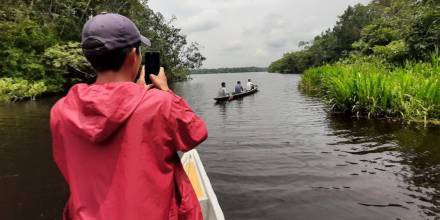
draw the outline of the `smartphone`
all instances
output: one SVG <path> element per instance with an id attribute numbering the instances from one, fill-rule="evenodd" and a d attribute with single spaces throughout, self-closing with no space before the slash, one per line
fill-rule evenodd
<path id="1" fill-rule="evenodd" d="M 155 51 L 149 51 L 144 54 L 143 63 L 145 66 L 145 81 L 147 84 L 151 84 L 152 83 L 149 77 L 150 74 L 158 75 L 160 70 L 160 53 Z"/>

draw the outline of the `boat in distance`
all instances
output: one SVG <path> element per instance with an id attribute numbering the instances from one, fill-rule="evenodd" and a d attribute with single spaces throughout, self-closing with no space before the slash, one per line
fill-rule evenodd
<path id="1" fill-rule="evenodd" d="M 253 94 L 257 92 L 258 92 L 258 86 L 255 86 L 253 89 L 236 94 L 233 94 L 229 96 L 222 96 L 214 98 L 215 101 L 220 102 L 229 101 L 245 97 Z"/>

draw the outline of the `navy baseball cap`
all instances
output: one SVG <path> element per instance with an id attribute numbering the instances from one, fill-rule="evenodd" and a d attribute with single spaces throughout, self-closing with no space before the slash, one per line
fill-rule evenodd
<path id="1" fill-rule="evenodd" d="M 136 45 L 138 43 L 143 43 L 145 46 L 150 47 L 151 43 L 149 39 L 141 35 L 140 32 L 134 23 L 128 18 L 119 14 L 109 13 L 102 13 L 88 20 L 83 27 L 82 34 L 81 46 L 85 55 L 100 55 L 110 51 Z"/>

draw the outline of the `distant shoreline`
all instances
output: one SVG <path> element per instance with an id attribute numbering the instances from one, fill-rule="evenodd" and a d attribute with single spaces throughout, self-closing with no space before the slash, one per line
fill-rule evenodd
<path id="1" fill-rule="evenodd" d="M 234 67 L 232 68 L 221 68 L 203 69 L 199 69 L 190 71 L 191 74 L 218 74 L 237 73 L 243 73 L 262 72 L 267 72 L 268 69 L 265 67 Z"/>

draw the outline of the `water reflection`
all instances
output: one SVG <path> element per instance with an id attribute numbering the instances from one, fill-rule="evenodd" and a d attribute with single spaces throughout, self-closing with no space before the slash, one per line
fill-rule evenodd
<path id="1" fill-rule="evenodd" d="M 374 169 L 380 172 L 390 172 L 403 181 L 395 187 L 401 188 L 402 194 L 408 197 L 402 204 L 409 206 L 417 206 L 424 215 L 431 216 L 437 216 L 440 212 L 440 127 L 423 128 L 423 126 L 413 125 L 404 125 L 382 121 L 374 121 L 362 119 L 348 119 L 344 116 L 331 116 L 329 126 L 335 131 L 332 133 L 346 140 L 334 142 L 334 146 L 348 145 L 350 149 L 339 149 L 354 155 L 362 155 L 364 156 L 359 163 L 367 163 L 367 167 L 371 167 L 371 164 L 375 164 Z M 369 155 L 374 155 L 375 158 L 370 159 Z"/>
<path id="2" fill-rule="evenodd" d="M 227 107 L 228 103 L 226 102 L 216 102 L 215 105 L 219 110 L 220 116 L 222 117 L 223 121 L 226 120 L 227 116 Z"/>
<path id="3" fill-rule="evenodd" d="M 67 196 L 67 188 L 62 178 L 56 169 L 52 161 L 50 142 L 49 126 L 48 122 L 49 110 L 55 99 L 48 99 L 43 101 L 5 104 L 0 104 L 0 199 L 0 219 L 10 220 L 15 219 L 53 219 L 60 216 Z"/>

